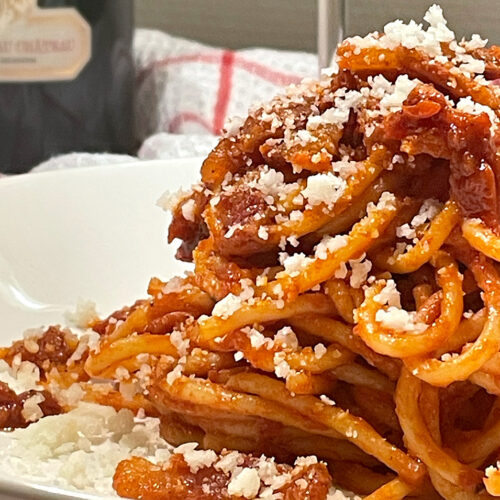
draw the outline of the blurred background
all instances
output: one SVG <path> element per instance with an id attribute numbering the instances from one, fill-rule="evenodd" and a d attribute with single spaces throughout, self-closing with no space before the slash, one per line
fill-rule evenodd
<path id="1" fill-rule="evenodd" d="M 345 10 L 338 16 L 340 0 L 0 0 L 0 48 L 12 46 L 12 41 L 20 37 L 34 43 L 43 38 L 39 31 L 40 19 L 57 11 L 69 7 L 88 28 L 89 60 L 77 74 L 57 79 L 40 78 L 41 72 L 28 80 L 19 71 L 18 78 L 2 77 L 2 72 L 14 68 L 20 59 L 7 60 L 5 54 L 0 54 L 0 135 L 4 138 L 0 147 L 0 173 L 19 173 L 33 169 L 42 170 L 137 160 L 205 156 L 216 143 L 228 119 L 234 115 L 245 117 L 250 106 L 268 100 L 285 86 L 318 75 L 318 26 L 322 24 L 330 35 L 330 42 L 337 40 L 336 31 L 339 24 L 344 25 L 344 36 L 382 30 L 385 24 L 395 19 L 422 21 L 425 12 L 437 0 L 344 0 Z M 494 44 L 500 44 L 500 0 L 440 0 L 445 16 L 458 38 L 477 33 Z M 60 34 L 67 26 L 61 19 L 52 32 Z M 331 50 L 321 52 L 321 61 L 329 61 Z M 68 57 L 61 51 L 61 65 L 67 64 Z M 319 15 L 331 6 L 331 17 Z"/>
<path id="2" fill-rule="evenodd" d="M 219 0 L 135 0 L 136 25 L 164 30 L 174 35 L 195 39 L 204 43 L 233 48 L 259 46 L 316 52 L 316 29 L 318 1 L 312 0 Z M 346 0 L 346 34 L 363 34 L 375 30 L 381 30 L 386 23 L 396 18 L 407 21 L 411 19 L 420 20 L 428 6 L 435 2 L 426 0 Z M 500 44 L 500 2 L 496 0 L 442 0 L 435 3 L 441 5 L 449 22 L 459 37 L 468 36 L 479 31 L 493 43 Z"/>

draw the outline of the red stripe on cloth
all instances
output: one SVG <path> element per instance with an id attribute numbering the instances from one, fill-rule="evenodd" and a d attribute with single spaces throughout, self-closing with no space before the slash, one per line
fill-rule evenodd
<path id="1" fill-rule="evenodd" d="M 212 132 L 212 125 L 206 121 L 203 117 L 197 114 L 190 112 L 181 112 L 173 117 L 169 125 L 168 132 L 173 133 L 177 133 L 181 125 L 185 122 L 194 122 L 199 124 L 207 130 L 207 131 Z"/>
<path id="2" fill-rule="evenodd" d="M 214 111 L 213 129 L 213 133 L 217 135 L 221 133 L 225 120 L 231 94 L 232 80 L 235 56 L 234 51 L 224 51 L 221 62 L 219 85 Z"/>
<path id="3" fill-rule="evenodd" d="M 234 61 L 236 66 L 258 76 L 263 79 L 267 80 L 276 85 L 280 85 L 281 86 L 293 83 L 299 83 L 302 79 L 302 77 L 297 75 L 273 69 L 260 63 L 254 61 L 250 61 L 238 54 L 237 54 Z"/>
<path id="4" fill-rule="evenodd" d="M 174 64 L 200 62 L 216 64 L 220 63 L 221 59 L 229 51 L 223 52 L 217 50 L 212 52 L 189 54 L 174 56 L 169 56 L 155 61 L 141 70 L 137 75 L 137 83 L 139 84 L 152 73 L 154 69 Z M 292 83 L 299 83 L 303 77 L 297 75 L 276 70 L 257 62 L 247 60 L 241 55 L 232 53 L 234 58 L 234 64 L 240 68 L 256 75 L 259 77 L 277 85 L 286 85 Z"/>
<path id="5" fill-rule="evenodd" d="M 194 62 L 200 62 L 218 64 L 223 56 L 223 52 L 218 50 L 205 53 L 186 54 L 177 56 L 168 56 L 158 60 L 145 67 L 137 74 L 136 79 L 138 84 L 142 82 L 154 69 L 173 64 L 178 64 Z"/>

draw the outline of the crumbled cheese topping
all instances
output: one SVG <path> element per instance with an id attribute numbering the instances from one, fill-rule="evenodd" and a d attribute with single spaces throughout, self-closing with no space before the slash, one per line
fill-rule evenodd
<path id="1" fill-rule="evenodd" d="M 192 192 L 180 189 L 173 193 L 169 191 L 165 191 L 157 201 L 157 205 L 165 211 L 170 212 L 174 211 L 181 201 L 185 199 L 190 196 Z"/>
<path id="2" fill-rule="evenodd" d="M 327 396 L 323 394 L 321 395 L 320 396 L 320 400 L 327 405 L 331 406 L 335 406 L 336 405 L 335 401 L 334 401 Z"/>
<path id="3" fill-rule="evenodd" d="M 413 217 L 410 223 L 404 224 L 396 229 L 396 235 L 403 238 L 412 239 L 417 238 L 416 230 L 425 223 L 430 221 L 442 210 L 443 204 L 436 199 L 427 199 L 422 204 L 418 214 Z"/>
<path id="4" fill-rule="evenodd" d="M 477 74 L 481 75 L 485 70 L 485 62 L 475 58 L 469 52 L 486 45 L 487 40 L 483 40 L 477 35 L 473 35 L 471 40 L 457 43 L 454 32 L 447 27 L 447 22 L 443 15 L 442 9 L 437 5 L 432 5 L 424 16 L 424 20 L 430 25 L 425 30 L 422 24 L 418 24 L 412 20 L 407 24 L 400 20 L 388 23 L 384 28 L 383 34 L 371 33 L 364 37 L 357 36 L 347 39 L 351 44 L 355 45 L 354 53 L 358 55 L 361 49 L 376 47 L 382 49 L 394 49 L 399 46 L 423 51 L 435 61 L 442 64 L 451 61 L 455 69 L 470 78 Z M 447 44 L 453 55 L 449 57 L 443 54 L 441 43 Z M 451 81 L 450 86 L 456 86 L 456 82 Z"/>
<path id="5" fill-rule="evenodd" d="M 326 260 L 329 256 L 338 250 L 345 247 L 348 243 L 348 239 L 347 235 L 339 235 L 333 236 L 325 235 L 320 242 L 316 245 L 315 250 L 315 258 L 322 260 Z"/>
<path id="6" fill-rule="evenodd" d="M 353 259 L 349 260 L 350 268 L 351 266 L 352 272 L 350 278 L 350 283 L 351 287 L 356 288 L 360 288 L 363 283 L 367 280 L 368 274 L 372 268 L 372 262 L 366 258 L 366 254 L 364 253 L 357 259 Z"/>
<path id="7" fill-rule="evenodd" d="M 294 463 L 295 466 L 308 467 L 314 465 L 318 463 L 318 460 L 316 456 L 312 455 L 310 456 L 305 456 L 297 457 Z"/>
<path id="8" fill-rule="evenodd" d="M 391 279 L 387 280 L 383 289 L 377 294 L 373 298 L 374 301 L 382 305 L 386 305 L 399 308 L 401 307 L 401 298 L 400 293 L 397 289 L 395 281 Z"/>
<path id="9" fill-rule="evenodd" d="M 410 79 L 407 75 L 401 75 L 397 77 L 394 85 L 391 85 L 389 89 L 385 93 L 379 104 L 381 114 L 384 115 L 401 110 L 403 103 L 407 98 L 410 93 L 417 85 L 419 81 L 414 79 Z M 378 77 L 375 77 L 373 82 L 378 81 Z"/>
<path id="10" fill-rule="evenodd" d="M 236 467 L 242 463 L 242 458 L 241 454 L 237 451 L 232 451 L 224 455 L 215 463 L 214 468 L 223 472 L 227 474 L 231 473 Z"/>
<path id="11" fill-rule="evenodd" d="M 180 359 L 178 363 L 166 376 L 166 381 L 168 385 L 172 385 L 175 381 L 181 377 L 183 372 L 184 366 L 185 365 L 181 363 Z"/>
<path id="12" fill-rule="evenodd" d="M 188 349 L 190 344 L 190 340 L 183 331 L 173 330 L 170 335 L 170 340 L 178 352 L 179 356 L 184 356 L 188 353 Z"/>
<path id="13" fill-rule="evenodd" d="M 483 39 L 477 34 L 473 34 L 470 41 L 464 41 L 459 45 L 461 45 L 468 51 L 472 51 L 486 46 L 488 42 L 488 39 Z"/>
<path id="14" fill-rule="evenodd" d="M 293 371 L 288 363 L 286 362 L 285 357 L 286 356 L 284 352 L 276 352 L 273 359 L 275 368 L 275 373 L 278 378 L 282 378 L 286 379 L 287 377 L 293 373 Z"/>
<path id="15" fill-rule="evenodd" d="M 222 137 L 233 137 L 237 135 L 240 131 L 240 130 L 243 125 L 245 120 L 241 117 L 237 116 L 233 116 L 228 118 L 224 124 L 222 132 Z"/>
<path id="16" fill-rule="evenodd" d="M 28 422 L 34 422 L 38 420 L 43 417 L 43 412 L 39 405 L 41 402 L 45 401 L 45 397 L 41 394 L 35 394 L 28 398 L 24 403 L 21 412 L 22 417 Z"/>
<path id="17" fill-rule="evenodd" d="M 188 221 L 193 222 L 195 221 L 195 203 L 194 199 L 188 199 L 187 201 L 182 204 L 181 209 L 182 215 L 184 219 Z"/>
<path id="18" fill-rule="evenodd" d="M 228 493 L 231 495 L 243 497 L 247 499 L 252 499 L 256 497 L 259 491 L 261 483 L 257 469 L 246 467 L 232 477 L 228 485 Z"/>
<path id="19" fill-rule="evenodd" d="M 339 73 L 339 67 L 338 65 L 335 61 L 331 61 L 330 66 L 321 70 L 321 74 L 322 76 L 331 77 Z"/>
<path id="20" fill-rule="evenodd" d="M 497 129 L 499 125 L 499 121 L 497 116 L 495 112 L 488 106 L 484 105 L 474 102 L 470 96 L 461 99 L 457 102 L 456 107 L 457 110 L 471 114 L 478 115 L 485 112 L 488 116 L 492 125 L 492 129 L 493 131 Z"/>
<path id="21" fill-rule="evenodd" d="M 244 227 L 240 222 L 229 227 L 227 231 L 224 235 L 224 238 L 229 239 L 234 235 L 237 230 L 242 230 Z"/>
<path id="22" fill-rule="evenodd" d="M 313 347 L 314 353 L 316 359 L 321 359 L 327 352 L 327 350 L 325 346 L 321 343 L 317 344 Z"/>
<path id="23" fill-rule="evenodd" d="M 463 312 L 463 316 L 465 319 L 469 319 L 474 315 L 474 311 L 470 310 Z"/>
<path id="24" fill-rule="evenodd" d="M 235 361 L 238 362 L 243 360 L 244 358 L 244 353 L 241 351 L 236 351 L 233 356 Z"/>
<path id="25" fill-rule="evenodd" d="M 498 461 L 497 460 L 496 465 L 491 465 L 485 469 L 485 476 L 488 478 L 495 474 L 499 472 L 500 468 L 500 461 Z"/>
<path id="26" fill-rule="evenodd" d="M 64 315 L 65 319 L 71 324 L 79 328 L 85 329 L 89 327 L 91 324 L 99 319 L 99 316 L 97 312 L 95 302 L 88 300 L 84 300 L 80 298 L 77 302 L 75 311 L 66 311 Z"/>
<path id="27" fill-rule="evenodd" d="M 247 183 L 247 187 L 260 191 L 264 196 L 264 200 L 267 204 L 272 206 L 276 199 L 285 200 L 288 194 L 298 189 L 298 183 L 285 183 L 284 173 L 273 169 L 266 165 L 263 165 L 257 169 L 257 176 L 251 179 Z M 228 186 L 229 192 L 233 186 Z"/>
<path id="28" fill-rule="evenodd" d="M 31 353 L 36 354 L 39 350 L 39 346 L 38 341 L 43 335 L 46 329 L 42 328 L 33 328 L 26 330 L 23 334 L 23 344 L 26 350 Z"/>
<path id="29" fill-rule="evenodd" d="M 442 55 L 441 42 L 450 42 L 455 39 L 454 33 L 446 27 L 447 23 L 444 17 L 441 7 L 434 5 L 429 8 L 423 19 L 428 22 L 430 26 L 425 30 L 422 24 L 418 24 L 412 20 L 407 24 L 400 20 L 393 21 L 387 24 L 382 35 L 372 33 L 363 38 L 358 36 L 353 37 L 348 39 L 348 41 L 360 48 L 378 47 L 388 49 L 393 49 L 398 46 L 402 46 L 411 49 L 419 49 L 424 51 L 428 54 L 433 57 Z"/>
<path id="30" fill-rule="evenodd" d="M 359 91 L 347 89 L 343 87 L 334 92 L 334 102 L 333 106 L 320 115 L 316 115 L 310 116 L 307 122 L 307 130 L 314 130 L 322 125 L 332 125 L 343 126 L 348 120 L 351 110 L 358 110 L 366 101 L 366 96 Z"/>
<path id="31" fill-rule="evenodd" d="M 79 338 L 79 342 L 76 348 L 72 354 L 68 359 L 66 363 L 67 366 L 73 366 L 77 361 L 81 360 L 83 356 L 87 351 L 94 352 L 98 349 L 100 340 L 100 335 L 96 332 L 89 329 Z"/>
<path id="32" fill-rule="evenodd" d="M 285 326 L 276 332 L 274 339 L 274 344 L 280 344 L 284 348 L 289 348 L 295 350 L 298 348 L 299 344 L 297 337 L 291 327 Z"/>
<path id="33" fill-rule="evenodd" d="M 212 315 L 225 319 L 233 314 L 245 304 L 250 304 L 254 302 L 254 295 L 255 291 L 251 285 L 252 284 L 251 280 L 240 280 L 241 289 L 241 293 L 237 295 L 230 293 L 225 297 L 216 303 L 212 311 Z"/>
<path id="34" fill-rule="evenodd" d="M 393 211 L 395 208 L 396 199 L 393 193 L 385 191 L 380 197 L 376 205 L 371 201 L 367 206 L 367 216 L 371 216 L 372 213 L 377 210 L 384 210 L 388 209 Z"/>
<path id="35" fill-rule="evenodd" d="M 459 355 L 458 353 L 445 353 L 440 357 L 441 361 L 449 361 L 455 359 L 456 359 L 460 356 Z"/>
<path id="36" fill-rule="evenodd" d="M 327 173 L 325 174 L 318 174 L 308 177 L 306 187 L 301 193 L 303 197 L 307 199 L 308 203 L 313 206 L 323 203 L 331 209 L 335 203 L 343 194 L 347 186 L 346 181 L 339 176 L 337 176 L 332 173 Z"/>
<path id="37" fill-rule="evenodd" d="M 4 360 L 0 359 L 0 382 L 3 382 L 9 386 L 9 388 L 18 394 L 31 390 L 43 389 L 43 387 L 39 385 L 40 377 L 40 372 L 38 367 L 33 363 L 26 361 L 21 361 L 20 355 L 19 357 L 14 359 L 11 366 Z"/>
<path id="38" fill-rule="evenodd" d="M 347 156 L 346 158 L 338 161 L 332 162 L 331 164 L 333 172 L 338 173 L 342 178 L 346 180 L 357 173 L 359 168 L 359 163 L 353 160 L 349 160 Z"/>
<path id="39" fill-rule="evenodd" d="M 190 442 L 181 445 L 174 449 L 172 453 L 178 454 L 182 454 L 192 473 L 195 474 L 201 469 L 211 467 L 217 460 L 217 454 L 212 450 L 197 450 L 198 443 Z"/>
<path id="40" fill-rule="evenodd" d="M 267 228 L 264 226 L 260 226 L 258 230 L 258 237 L 263 240 L 268 240 L 269 236 L 269 234 Z"/>
<path id="41" fill-rule="evenodd" d="M 280 253 L 280 261 L 284 268 L 284 272 L 291 277 L 299 276 L 304 269 L 313 262 L 312 258 L 306 256 L 304 253 L 300 252 L 292 255 L 289 255 L 285 253 Z"/>
<path id="42" fill-rule="evenodd" d="M 429 326 L 424 323 L 416 321 L 416 313 L 413 311 L 406 311 L 406 310 L 391 306 L 386 309 L 378 309 L 375 320 L 383 326 L 394 330 L 403 331 L 414 334 L 419 334 L 426 330 Z"/>
<path id="43" fill-rule="evenodd" d="M 80 403 L 77 408 L 64 414 L 44 417 L 24 429 L 18 429 L 8 433 L 0 433 L 2 453 L 0 459 L 3 474 L 57 486 L 87 493 L 96 493 L 100 497 L 110 498 L 116 495 L 112 487 L 112 478 L 118 462 L 132 456 L 143 456 L 154 462 L 168 460 L 172 447 L 159 436 L 159 419 L 146 418 L 136 419 L 130 410 L 122 409 L 118 412 L 109 406 L 87 403 Z"/>

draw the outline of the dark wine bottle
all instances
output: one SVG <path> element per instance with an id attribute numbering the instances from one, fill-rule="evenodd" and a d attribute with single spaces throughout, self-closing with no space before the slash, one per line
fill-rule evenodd
<path id="1" fill-rule="evenodd" d="M 23 172 L 54 155 L 75 151 L 129 153 L 135 149 L 133 112 L 134 70 L 131 51 L 133 32 L 133 0 L 0 0 L 0 172 L 9 173 Z"/>

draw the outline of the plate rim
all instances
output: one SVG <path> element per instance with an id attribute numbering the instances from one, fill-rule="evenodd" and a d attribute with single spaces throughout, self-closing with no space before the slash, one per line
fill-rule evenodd
<path id="1" fill-rule="evenodd" d="M 37 178 L 46 178 L 62 176 L 75 176 L 87 174 L 94 171 L 100 175 L 105 172 L 136 169 L 139 167 L 144 168 L 150 168 L 165 165 L 167 169 L 169 164 L 174 164 L 180 162 L 199 162 L 201 167 L 201 163 L 206 158 L 201 156 L 195 156 L 191 157 L 146 160 L 138 159 L 134 161 L 114 163 L 90 165 L 78 167 L 73 167 L 37 172 L 27 172 L 19 174 L 0 176 L 0 188 L 24 182 L 32 181 Z"/>
<path id="2" fill-rule="evenodd" d="M 192 157 L 174 158 L 130 161 L 108 164 L 100 164 L 77 167 L 70 167 L 61 169 L 37 172 L 28 172 L 0 177 L 0 191 L 28 183 L 59 178 L 76 178 L 89 175 L 118 175 L 125 170 L 129 171 L 137 171 L 143 168 L 153 168 L 163 166 L 167 169 L 173 165 L 183 163 L 198 164 L 200 169 L 205 157 L 194 156 Z M 81 490 L 65 488 L 62 486 L 39 482 L 35 480 L 20 476 L 19 478 L 10 474 L 4 475 L 0 479 L 0 500 L 28 499 L 37 500 L 75 499 L 86 500 L 109 499 L 118 497 L 98 493 L 86 492 Z M 199 172 L 196 180 L 200 178 Z M 5 430 L 0 432 L 8 434 Z"/>

